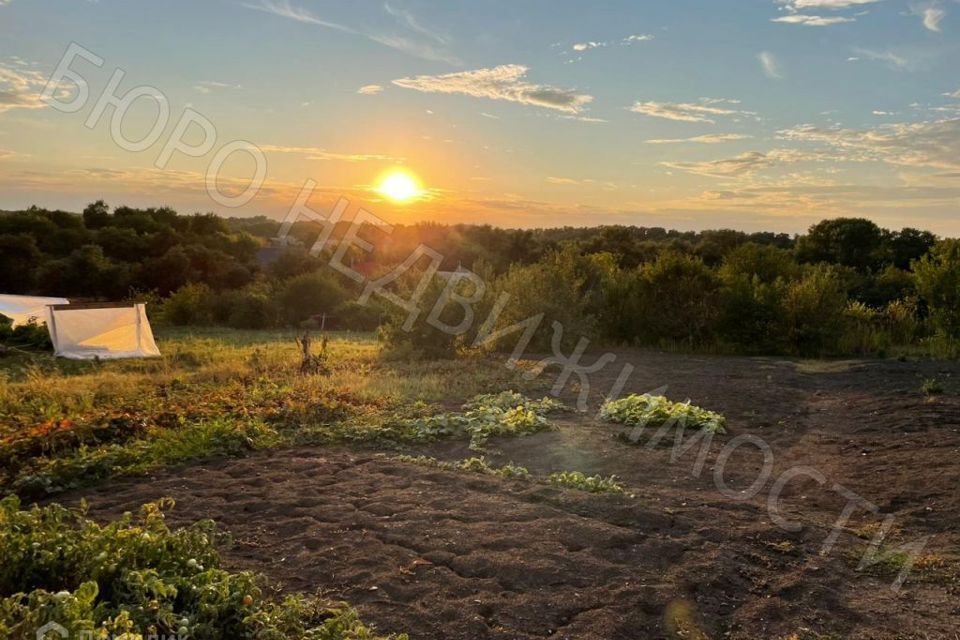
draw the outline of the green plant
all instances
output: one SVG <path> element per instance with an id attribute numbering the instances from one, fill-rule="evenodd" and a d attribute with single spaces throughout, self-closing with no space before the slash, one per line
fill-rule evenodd
<path id="1" fill-rule="evenodd" d="M 724 433 L 726 429 L 726 418 L 722 415 L 688 403 L 675 403 L 662 396 L 640 395 L 633 394 L 621 399 L 608 401 L 601 407 L 600 418 L 604 421 L 632 426 L 659 426 L 669 423 L 676 423 L 682 428 L 699 429 L 716 433 Z"/>
<path id="2" fill-rule="evenodd" d="M 931 378 L 924 380 L 921 386 L 921 391 L 926 395 L 931 397 L 933 396 L 942 395 L 945 391 L 943 385 L 936 379 Z"/>
<path id="3" fill-rule="evenodd" d="M 24 510 L 14 496 L 0 501 L 0 555 L 5 559 L 0 567 L 0 637 L 16 640 L 31 640 L 42 625 L 55 621 L 70 633 L 127 640 L 141 640 L 147 636 L 180 636 L 200 640 L 231 638 L 354 640 L 377 638 L 349 608 L 295 596 L 276 603 L 264 597 L 262 578 L 250 572 L 232 573 L 222 569 L 215 545 L 222 537 L 208 520 L 174 531 L 164 523 L 164 510 L 174 506 L 169 498 L 143 507 L 138 518 L 128 515 L 102 526 L 86 518 L 84 510 L 69 510 L 56 504 Z"/>
<path id="4" fill-rule="evenodd" d="M 490 465 L 484 457 L 475 457 L 456 462 L 449 462 L 441 461 L 435 458 L 424 456 L 399 455 L 396 459 L 403 462 L 449 471 L 456 471 L 499 476 L 506 479 L 527 480 L 531 477 L 529 470 L 524 467 L 508 464 L 498 468 Z"/>
<path id="5" fill-rule="evenodd" d="M 485 394 L 476 396 L 463 406 L 463 413 L 446 413 L 402 421 L 401 425 L 414 440 L 428 440 L 444 437 L 469 436 L 471 450 L 482 451 L 488 439 L 494 436 L 519 436 L 551 430 L 555 427 L 546 417 L 549 413 L 565 409 L 560 401 L 552 399 L 531 400 L 514 391 L 506 391 L 498 394 Z"/>
<path id="6" fill-rule="evenodd" d="M 594 493 L 624 494 L 626 489 L 618 482 L 616 476 L 611 476 L 607 479 L 600 476 L 587 476 L 581 472 L 557 472 L 548 476 L 547 481 L 554 485 Z"/>

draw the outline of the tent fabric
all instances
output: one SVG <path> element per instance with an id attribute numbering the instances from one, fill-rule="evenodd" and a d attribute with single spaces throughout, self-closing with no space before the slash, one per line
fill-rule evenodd
<path id="1" fill-rule="evenodd" d="M 152 357 L 160 356 L 143 304 L 137 304 L 126 307 L 83 308 L 79 307 L 53 308 L 49 328 L 57 356 L 72 359 L 114 359 Z"/>
<path id="2" fill-rule="evenodd" d="M 64 298 L 24 296 L 16 295 L 0 294 L 0 314 L 11 318 L 14 326 L 26 324 L 33 318 L 39 323 L 49 323 L 49 306 L 69 304 L 69 300 Z"/>

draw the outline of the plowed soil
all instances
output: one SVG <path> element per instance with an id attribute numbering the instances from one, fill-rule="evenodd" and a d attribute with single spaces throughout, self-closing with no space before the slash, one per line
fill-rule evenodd
<path id="1" fill-rule="evenodd" d="M 960 624 L 960 553 L 960 365 L 938 363 L 854 362 L 814 368 L 770 359 L 695 357 L 627 351 L 617 354 L 637 367 L 625 391 L 648 392 L 667 386 L 665 393 L 726 414 L 730 432 L 713 440 L 698 475 L 699 444 L 682 453 L 673 450 L 673 435 L 651 447 L 648 432 L 634 445 L 617 438 L 618 429 L 596 421 L 592 413 L 561 416 L 559 430 L 525 438 L 492 440 L 490 461 L 521 464 L 540 477 L 560 469 L 619 476 L 631 496 L 594 495 L 539 483 L 441 471 L 396 461 L 387 453 L 328 448 L 275 451 L 117 481 L 69 499 L 87 498 L 94 518 L 109 518 L 165 495 L 177 499 L 172 525 L 211 517 L 234 536 L 224 555 L 229 567 L 261 571 L 287 591 L 320 592 L 352 603 L 383 631 L 408 633 L 416 640 L 534 639 L 764 638 L 806 637 L 956 639 Z M 884 550 L 925 540 L 918 562 L 899 591 L 893 588 L 901 563 L 891 562 L 857 570 L 885 515 L 895 516 Z M 768 504 L 773 484 L 787 469 L 807 468 L 784 485 L 778 513 L 801 528 L 789 532 L 774 520 Z M 452 460 L 473 455 L 462 442 L 446 442 L 414 451 Z M 592 408 L 611 389 L 619 368 L 591 376 Z M 943 382 L 947 393 L 930 400 L 919 389 L 927 377 Z M 763 442 L 769 449 L 771 476 L 763 478 Z M 747 491 L 759 477 L 760 491 Z"/>

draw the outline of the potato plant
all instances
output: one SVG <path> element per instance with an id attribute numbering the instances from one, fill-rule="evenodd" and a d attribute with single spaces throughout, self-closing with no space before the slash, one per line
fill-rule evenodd
<path id="1" fill-rule="evenodd" d="M 633 394 L 621 399 L 608 401 L 601 407 L 600 418 L 605 421 L 630 426 L 660 426 L 666 424 L 676 424 L 682 428 L 698 429 L 716 433 L 726 433 L 726 418 L 721 414 L 687 403 L 672 402 L 664 396 L 641 395 Z"/>
<path id="2" fill-rule="evenodd" d="M 262 578 L 250 572 L 231 573 L 220 568 L 220 558 L 214 546 L 221 538 L 211 521 L 172 531 L 165 523 L 163 510 L 172 506 L 171 500 L 144 506 L 138 518 L 129 514 L 103 527 L 86 518 L 83 510 L 70 510 L 57 505 L 22 510 L 17 497 L 8 497 L 0 502 L 0 637 L 12 640 L 32 640 L 43 625 L 53 622 L 67 629 L 72 638 L 84 633 L 124 640 L 139 640 L 151 636 L 190 638 L 196 640 L 230 638 L 340 640 L 372 640 L 379 637 L 361 623 L 350 608 L 296 597 L 277 602 L 265 597 Z"/>

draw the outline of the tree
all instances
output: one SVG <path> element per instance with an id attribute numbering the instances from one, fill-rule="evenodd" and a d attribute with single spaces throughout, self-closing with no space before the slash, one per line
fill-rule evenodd
<path id="1" fill-rule="evenodd" d="M 109 207 L 102 199 L 88 205 L 83 211 L 82 215 L 84 223 L 87 229 L 95 230 L 109 225 L 111 220 Z"/>
<path id="2" fill-rule="evenodd" d="M 915 274 L 918 293 L 928 306 L 931 319 L 939 332 L 949 339 L 960 339 L 960 240 L 945 240 L 937 244 L 931 253 L 913 263 L 913 270 Z"/>
<path id="3" fill-rule="evenodd" d="M 36 271 L 42 260 L 42 256 L 33 237 L 26 234 L 0 235 L 0 291 L 8 293 L 21 294 L 30 292 L 34 284 Z"/>
<path id="4" fill-rule="evenodd" d="M 881 262 L 881 253 L 884 237 L 883 231 L 872 221 L 860 218 L 839 218 L 823 221 L 811 227 L 807 235 L 799 238 L 797 248 L 798 259 L 802 262 L 813 263 L 823 262 L 851 267 L 861 271 L 873 268 Z"/>
<path id="5" fill-rule="evenodd" d="M 275 299 L 282 317 L 287 324 L 297 326 L 301 322 L 321 313 L 332 314 L 346 299 L 347 293 L 332 275 L 324 273 L 311 273 L 292 278 L 280 284 Z"/>
<path id="6" fill-rule="evenodd" d="M 891 233 L 885 242 L 891 263 L 897 268 L 903 270 L 909 269 L 912 263 L 929 253 L 938 240 L 932 233 L 911 228 L 905 228 L 898 232 Z"/>
<path id="7" fill-rule="evenodd" d="M 762 245 L 750 242 L 741 245 L 728 253 L 724 259 L 720 272 L 725 278 L 740 276 L 751 278 L 756 277 L 763 283 L 770 284 L 779 279 L 792 280 L 800 275 L 800 268 L 789 251 L 769 245 Z"/>

